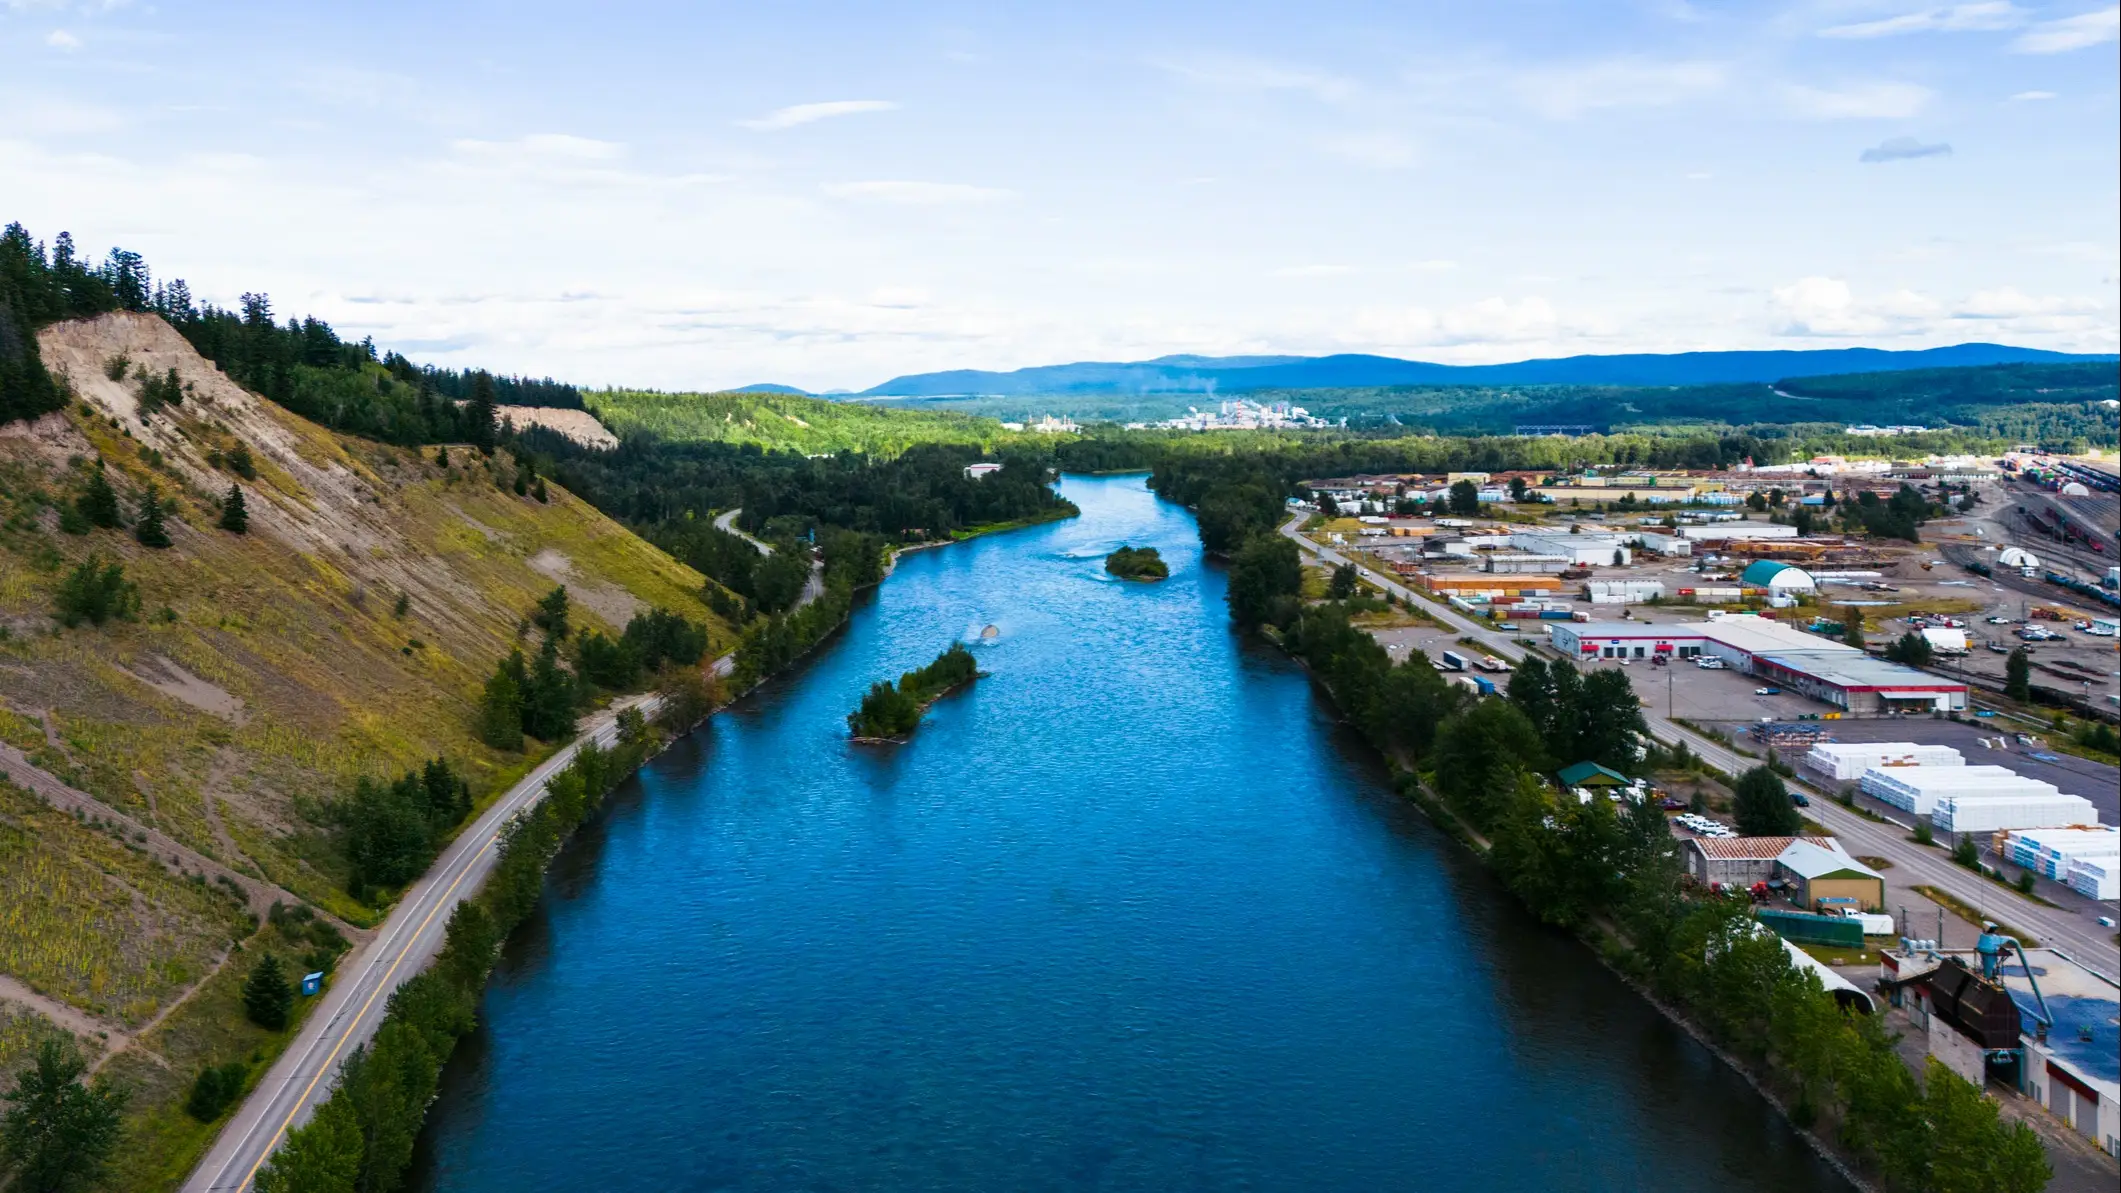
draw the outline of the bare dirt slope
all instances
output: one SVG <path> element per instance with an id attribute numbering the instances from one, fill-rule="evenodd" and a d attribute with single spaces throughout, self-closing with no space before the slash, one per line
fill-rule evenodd
<path id="1" fill-rule="evenodd" d="M 716 655 L 735 638 L 700 602 L 702 579 L 553 484 L 547 502 L 513 495 L 511 464 L 454 446 L 447 456 L 338 436 L 236 386 L 157 317 L 122 313 L 48 327 L 38 336 L 45 362 L 78 399 L 64 412 L 0 428 L 0 734 L 20 783 L 0 775 L 0 977 L 0 1062 L 13 1063 L 39 1034 L 97 1023 L 129 1044 L 108 1069 L 136 1085 L 141 1147 L 175 1154 L 201 1129 L 173 1109 L 198 1065 L 278 1044 L 242 1021 L 235 989 L 249 964 L 222 965 L 257 929 L 252 916 L 275 898 L 309 901 L 355 933 L 378 912 L 347 897 L 329 807 L 360 775 L 394 775 L 438 755 L 470 774 L 478 793 L 504 789 L 532 760 L 483 748 L 472 734 L 479 691 L 537 599 L 561 582 L 581 587 L 574 622 L 615 634 L 632 612 L 661 605 L 708 626 Z M 120 564 L 140 595 L 137 618 L 63 629 L 52 615 L 58 586 L 89 557 Z M 99 458 L 130 526 L 151 487 L 169 505 L 169 549 L 144 548 L 127 529 L 65 533 L 59 512 L 82 492 Z M 140 369 L 160 378 L 173 368 L 184 400 L 142 417 Z M 249 516 L 248 535 L 216 529 L 223 497 L 240 482 Z M 8 990 L 74 1009 L 81 1017 L 59 1025 Z M 129 1170 L 127 1187 L 158 1187 L 147 1171 Z M 239 448 L 249 454 L 251 477 L 238 476 Z"/>

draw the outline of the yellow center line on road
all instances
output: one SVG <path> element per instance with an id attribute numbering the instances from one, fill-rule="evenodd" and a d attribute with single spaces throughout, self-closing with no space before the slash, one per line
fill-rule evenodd
<path id="1" fill-rule="evenodd" d="M 330 1071 L 338 1055 L 353 1034 L 353 1028 L 368 1011 L 377 997 L 390 987 L 390 980 L 411 950 L 409 945 L 400 950 L 383 977 L 355 1014 L 322 1065 L 313 1076 L 300 1097 L 276 1127 L 265 1148 L 236 1187 L 237 1193 L 251 1185 L 257 1172 L 276 1149 L 278 1142 L 302 1107 L 306 1105 L 318 1082 Z M 475 862 L 492 845 L 494 838 L 490 838 L 466 862 L 462 870 L 412 934 L 412 940 L 416 941 L 443 907 L 448 905 L 450 897 L 472 870 Z"/>

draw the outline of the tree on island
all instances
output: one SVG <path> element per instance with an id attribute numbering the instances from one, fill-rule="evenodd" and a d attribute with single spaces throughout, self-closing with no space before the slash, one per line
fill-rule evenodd
<path id="1" fill-rule="evenodd" d="M 889 681 L 877 681 L 864 697 L 860 707 L 847 718 L 852 737 L 865 740 L 901 740 L 917 727 L 927 707 L 944 694 L 979 677 L 975 659 L 962 643 L 954 643 L 926 667 L 903 674 L 895 685 Z"/>
<path id="2" fill-rule="evenodd" d="M 1169 577 L 1169 568 L 1162 559 L 1157 548 L 1149 547 L 1137 549 L 1124 544 L 1105 558 L 1105 568 L 1109 573 L 1122 579 L 1143 580 L 1159 580 Z"/>

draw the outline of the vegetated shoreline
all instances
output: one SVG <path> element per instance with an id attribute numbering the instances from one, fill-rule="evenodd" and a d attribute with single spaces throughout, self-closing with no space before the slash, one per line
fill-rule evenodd
<path id="1" fill-rule="evenodd" d="M 991 673 L 977 672 L 971 676 L 955 683 L 916 703 L 917 710 L 923 716 L 935 704 L 944 698 L 973 685 L 978 679 L 990 677 Z M 851 743 L 864 745 L 906 745 L 911 739 L 910 731 L 905 737 L 853 735 L 849 739 Z"/>
<path id="2" fill-rule="evenodd" d="M 1033 527 L 1080 516 L 1080 509 L 1070 502 L 1047 514 L 1039 517 L 983 525 L 954 532 L 953 537 L 892 546 L 884 570 L 886 579 L 894 571 L 901 556 L 928 550 L 950 546 L 995 534 Z"/>
<path id="3" fill-rule="evenodd" d="M 715 714 L 733 706 L 762 689 L 771 680 L 796 670 L 799 664 L 840 633 L 850 622 L 854 604 L 850 598 L 841 615 L 776 670 L 759 675 L 740 691 L 729 693 L 717 703 L 707 703 L 687 726 L 663 725 L 649 749 L 626 751 L 627 766 L 604 778 L 603 790 L 587 792 L 587 806 L 577 820 L 543 848 L 544 856 L 535 860 L 536 896 L 520 911 L 520 916 L 492 941 L 475 987 L 465 992 L 470 1001 L 466 1015 L 475 1023 L 476 1006 L 492 980 L 492 972 L 514 933 L 543 897 L 543 880 L 552 863 L 584 824 L 600 814 L 609 792 L 634 775 L 650 761 L 690 735 Z M 346 1085 L 341 1079 L 307 1124 L 288 1132 L 288 1138 L 270 1155 L 261 1171 L 260 1193 L 298 1193 L 307 1186 L 280 1183 L 271 1176 L 274 1159 L 288 1155 L 298 1132 L 320 1131 L 319 1148 L 330 1146 L 320 1135 L 333 1129 L 330 1125 L 319 1126 L 327 1106 L 338 1100 Z M 981 527 L 960 537 L 902 548 L 908 550 L 947 545 L 980 536 L 1080 516 L 1080 510 L 1071 503 L 1049 516 Z M 387 1014 L 371 1041 L 359 1051 L 368 1053 L 393 1025 L 417 1033 L 421 1027 L 412 1022 L 419 1011 L 406 1012 L 405 1007 L 419 1005 L 393 994 Z M 416 1139 L 423 1131 L 428 1112 L 435 1099 L 431 1093 L 409 1112 L 411 1121 L 399 1124 L 408 1139 Z M 445 944 L 443 952 L 398 990 L 400 994 L 413 983 L 441 972 L 451 945 Z M 438 1084 L 440 1072 L 454 1054 L 454 1039 L 445 1047 L 435 1047 L 432 1080 Z M 517 818 L 525 824 L 547 814 L 545 810 L 554 800 L 549 786 L 546 796 Z M 898 551 L 894 551 L 878 581 L 851 587 L 849 596 L 878 588 L 895 567 Z M 504 835 L 494 875 L 498 876 L 508 867 L 516 842 Z M 487 885 L 458 905 L 459 911 L 483 899 L 495 888 L 496 879 L 490 876 Z M 935 695 L 921 706 L 923 711 L 938 699 L 972 683 L 982 672 Z M 596 750 L 594 756 L 598 762 L 620 754 L 616 749 L 609 751 Z M 553 778 L 552 784 L 578 770 L 574 763 Z M 709 672 L 731 653 L 706 663 L 703 669 Z M 529 848 L 540 848 L 535 840 L 524 842 Z"/>
<path id="4" fill-rule="evenodd" d="M 1613 952 L 1597 946 L 1605 942 L 1623 954 L 1634 948 L 1616 929 L 1594 920 L 1596 934 L 1580 931 L 1568 933 L 1606 969 L 1738 1075 L 1767 1102 L 1822 1160 L 1863 1193 L 1880 1193 L 1880 1188 L 1860 1175 L 1850 1160 L 1813 1130 L 1796 1123 L 1789 1105 L 1768 1086 L 1761 1075 L 1711 1038 L 1704 1028 L 1678 1007 L 1661 998 L 1644 983 L 1617 964 Z M 1489 846 L 1461 817 L 1423 784 L 1418 774 L 1394 757 L 1365 743 L 1386 765 L 1399 792 L 1410 799 L 1449 836 L 1486 864 Z M 1270 631 L 1262 634 L 1304 671 L 1313 688 L 1336 713 L 1344 713 L 1330 689 L 1303 658 L 1286 649 L 1280 635 Z"/>

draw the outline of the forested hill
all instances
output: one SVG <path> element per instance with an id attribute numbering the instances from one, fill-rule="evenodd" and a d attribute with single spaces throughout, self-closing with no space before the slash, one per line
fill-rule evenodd
<path id="1" fill-rule="evenodd" d="M 620 647 L 682 621 L 699 665 L 738 642 L 705 598 L 729 595 L 505 452 L 402 447 L 329 431 L 235 384 L 157 315 L 120 310 L 45 326 L 38 359 L 68 402 L 39 418 L 0 426 L 0 915 L 0 1072 L 12 1079 L 39 1041 L 67 1033 L 131 1095 L 111 1175 L 93 1193 L 169 1188 L 211 1137 L 226 1102 L 190 1103 L 199 1073 L 232 1065 L 238 1091 L 269 1064 L 291 1032 L 246 1016 L 245 980 L 269 953 L 293 976 L 326 968 L 448 838 L 472 802 L 501 792 L 539 758 L 537 741 L 570 732 L 575 711 L 626 687 Z M 495 729 L 493 679 L 517 649 L 534 659 L 513 740 Z M 568 599 L 556 618 L 551 593 L 564 584 Z"/>
<path id="2" fill-rule="evenodd" d="M 1766 382 L 1797 375 L 1894 371 L 2044 361 L 2115 359 L 1979 343 L 1897 352 L 1863 348 L 1792 351 L 1737 351 L 1581 356 L 1490 365 L 1456 366 L 1360 354 L 1304 358 L 1165 357 L 1143 362 L 1090 362 L 1002 371 L 962 370 L 901 376 L 862 392 L 861 396 L 1151 394 L 1234 394 L 1250 391 L 1423 385 L 1430 386 L 1679 386 Z"/>
<path id="3" fill-rule="evenodd" d="M 852 451 L 874 456 L 893 456 L 917 444 L 947 443 L 974 446 L 993 443 L 1005 433 L 993 419 L 952 413 L 912 412 L 874 404 L 844 402 L 755 389 L 714 393 L 673 393 L 617 390 L 593 391 L 586 397 L 588 408 L 621 437 L 651 436 L 668 443 L 722 443 L 809 455 Z"/>
<path id="4" fill-rule="evenodd" d="M 17 222 L 0 233 L 0 425 L 49 413 L 64 404 L 38 351 L 35 330 L 56 321 L 119 311 L 158 314 L 235 382 L 327 427 L 399 444 L 490 440 L 494 405 L 583 407 L 577 388 L 560 382 L 420 366 L 395 353 L 380 355 L 372 341 L 348 342 L 314 316 L 277 322 L 268 296 L 246 292 L 234 311 L 195 301 L 183 278 L 157 283 L 141 254 L 113 248 L 100 264 L 81 255 L 68 234 L 61 232 L 48 247 Z"/>

